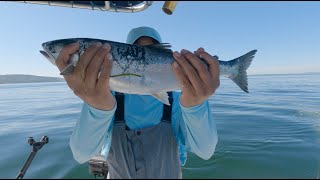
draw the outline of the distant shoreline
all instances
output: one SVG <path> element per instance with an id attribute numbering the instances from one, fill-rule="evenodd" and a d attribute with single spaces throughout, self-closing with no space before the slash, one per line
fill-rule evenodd
<path id="1" fill-rule="evenodd" d="M 314 75 L 319 74 L 320 76 L 320 72 L 308 72 L 306 73 L 290 73 L 276 74 L 250 74 L 247 76 L 275 76 L 290 75 Z"/>
<path id="2" fill-rule="evenodd" d="M 0 75 L 0 84 L 7 84 L 26 83 L 35 83 L 54 82 L 65 82 L 64 78 L 54 77 L 41 76 L 33 75 L 15 74 L 7 74 L 5 75 Z M 307 73 L 298 73 L 280 74 L 249 74 L 248 77 L 253 76 L 275 76 L 294 75 L 315 75 L 319 74 L 320 76 L 320 72 L 311 72 Z"/>
<path id="3" fill-rule="evenodd" d="M 56 77 L 52 77 L 40 76 L 32 75 L 14 74 L 9 74 L 7 75 L 0 75 L 0 84 L 8 84 L 25 83 L 34 83 L 51 82 L 64 82 L 64 79 L 62 78 Z"/>

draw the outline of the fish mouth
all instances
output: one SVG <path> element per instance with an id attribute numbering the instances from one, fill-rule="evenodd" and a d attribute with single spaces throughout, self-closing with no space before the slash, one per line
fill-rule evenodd
<path id="1" fill-rule="evenodd" d="M 50 57 L 46 51 L 44 51 L 40 50 L 40 53 L 48 59 L 50 59 Z"/>
<path id="2" fill-rule="evenodd" d="M 46 59 L 47 57 L 48 62 L 49 61 L 54 65 L 56 65 L 56 61 L 55 63 L 56 60 L 52 54 L 50 52 L 46 51 L 45 47 L 43 52 L 41 49 L 40 52 Z"/>
<path id="3" fill-rule="evenodd" d="M 51 52 L 47 49 L 48 43 L 49 42 L 46 42 L 42 44 L 42 47 L 44 51 L 40 51 L 40 53 L 44 55 L 46 57 L 50 59 L 50 57 L 54 57 Z"/>
<path id="4" fill-rule="evenodd" d="M 42 47 L 44 51 L 45 51 L 47 55 L 45 55 L 47 58 L 48 56 L 51 61 L 53 60 L 55 61 L 56 59 L 52 52 L 51 51 L 49 47 L 52 46 L 50 47 L 54 47 L 54 45 L 56 41 L 59 42 L 63 40 L 57 40 L 53 41 L 50 41 L 42 43 Z"/>
<path id="5" fill-rule="evenodd" d="M 48 49 L 44 47 L 46 46 L 43 47 L 44 51 L 40 51 L 41 55 L 42 54 L 47 58 L 51 60 L 51 59 L 56 60 L 52 53 L 48 50 L 46 50 Z"/>

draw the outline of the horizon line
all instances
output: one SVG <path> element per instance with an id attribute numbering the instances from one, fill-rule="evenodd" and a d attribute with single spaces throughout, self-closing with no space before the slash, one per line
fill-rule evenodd
<path id="1" fill-rule="evenodd" d="M 254 74 L 247 74 L 247 76 L 256 76 L 271 75 L 292 75 L 307 74 L 320 74 L 320 72 L 304 72 L 302 73 L 264 73 L 258 74 L 260 73 Z M 27 74 L 0 74 L 1 75 L 20 75 L 31 76 L 29 75 L 34 76 L 47 77 L 62 78 L 64 77 L 60 76 L 49 76 L 43 75 Z"/>

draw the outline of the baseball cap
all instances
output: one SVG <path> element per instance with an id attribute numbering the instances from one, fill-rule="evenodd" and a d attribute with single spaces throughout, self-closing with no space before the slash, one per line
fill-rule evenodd
<path id="1" fill-rule="evenodd" d="M 132 44 L 139 38 L 143 36 L 147 36 L 152 38 L 156 40 L 160 43 L 162 43 L 162 41 L 161 37 L 158 32 L 154 29 L 150 27 L 143 26 L 141 27 L 135 28 L 130 31 L 127 37 L 127 39 L 126 43 L 131 44 Z"/>

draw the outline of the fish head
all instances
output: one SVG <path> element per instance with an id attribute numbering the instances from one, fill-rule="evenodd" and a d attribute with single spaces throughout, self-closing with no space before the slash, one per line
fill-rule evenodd
<path id="1" fill-rule="evenodd" d="M 44 51 L 40 51 L 40 53 L 46 57 L 52 64 L 56 65 L 56 61 L 64 46 L 68 45 L 69 44 L 73 43 L 77 41 L 76 39 L 60 39 L 62 40 L 57 40 L 45 42 L 42 45 Z"/>

